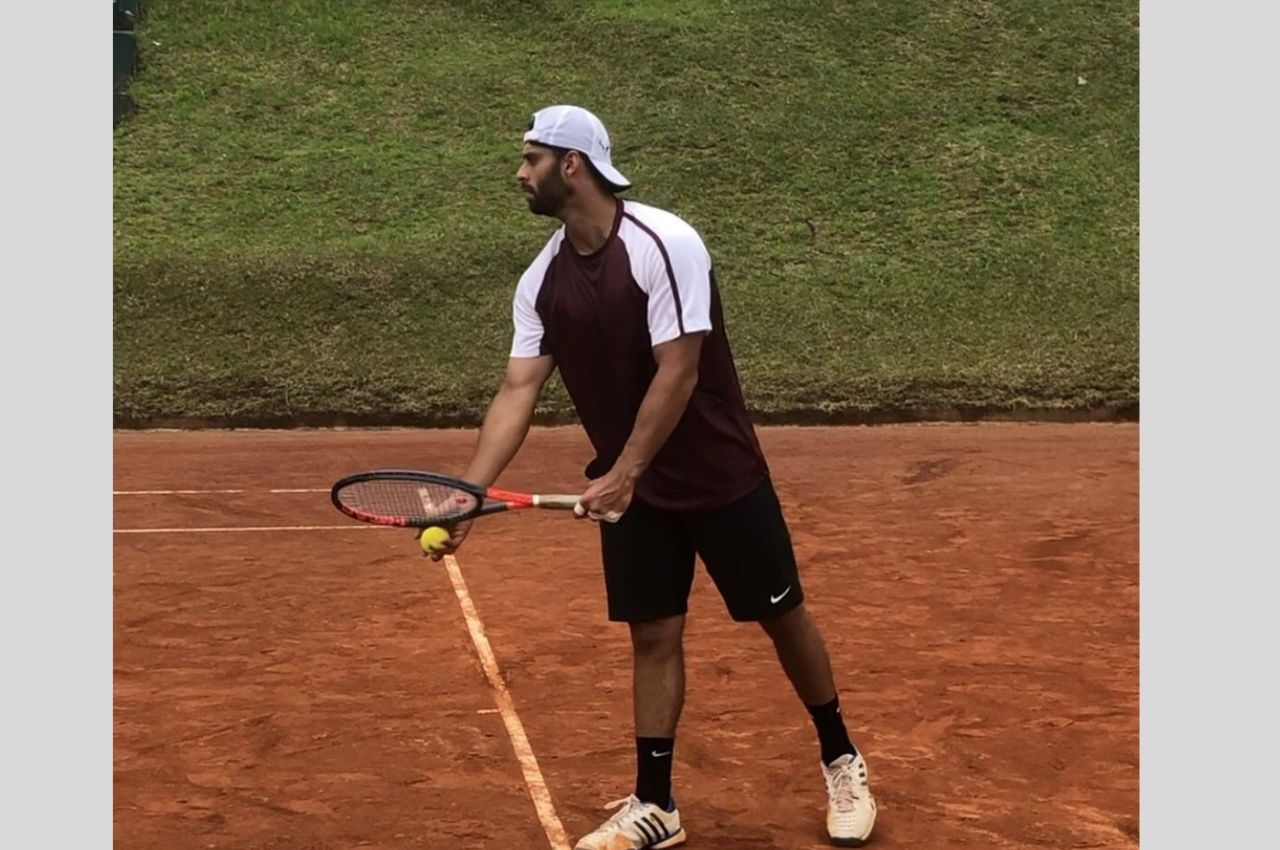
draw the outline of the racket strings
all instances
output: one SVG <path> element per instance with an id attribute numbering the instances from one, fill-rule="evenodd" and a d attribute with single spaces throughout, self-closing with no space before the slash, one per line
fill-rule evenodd
<path id="1" fill-rule="evenodd" d="M 342 504 L 361 514 L 378 517 L 402 519 L 417 524 L 442 522 L 464 516 L 477 508 L 479 500 L 476 496 L 463 490 L 440 483 L 417 480 L 374 479 L 349 484 L 338 493 L 338 498 Z"/>

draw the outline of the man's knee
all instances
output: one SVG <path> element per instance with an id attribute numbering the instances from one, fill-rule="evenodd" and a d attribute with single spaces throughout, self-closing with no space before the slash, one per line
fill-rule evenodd
<path id="1" fill-rule="evenodd" d="M 631 638 L 635 655 L 647 657 L 663 657 L 679 651 L 681 647 L 685 617 L 680 615 L 659 620 L 630 624 Z"/>
<path id="2" fill-rule="evenodd" d="M 765 618 L 759 621 L 761 626 L 770 637 L 775 640 L 795 634 L 804 629 L 808 626 L 807 620 L 808 616 L 805 606 L 802 602 L 801 604 L 778 616 Z"/>

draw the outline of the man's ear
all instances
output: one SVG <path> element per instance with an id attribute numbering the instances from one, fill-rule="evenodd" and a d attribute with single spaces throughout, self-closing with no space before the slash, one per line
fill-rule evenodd
<path id="1" fill-rule="evenodd" d="M 562 160 L 563 173 L 567 176 L 580 170 L 582 166 L 581 155 L 578 151 L 571 150 L 566 153 Z"/>

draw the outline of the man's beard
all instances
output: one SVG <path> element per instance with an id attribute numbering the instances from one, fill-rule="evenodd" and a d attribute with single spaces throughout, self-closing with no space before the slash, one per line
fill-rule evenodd
<path id="1" fill-rule="evenodd" d="M 530 211 L 535 214 L 556 217 L 563 208 L 569 195 L 569 188 L 559 173 L 554 171 L 549 174 L 546 181 L 527 198 Z"/>

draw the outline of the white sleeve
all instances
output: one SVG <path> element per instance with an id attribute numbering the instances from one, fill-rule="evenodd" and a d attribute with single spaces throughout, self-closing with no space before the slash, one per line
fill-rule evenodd
<path id="1" fill-rule="evenodd" d="M 645 264 L 648 279 L 642 282 L 648 295 L 648 320 L 651 342 L 655 346 L 687 334 L 711 331 L 712 327 L 710 317 L 711 287 L 711 259 L 700 237 L 691 228 L 669 236 L 653 251 L 649 262 Z"/>
<path id="2" fill-rule="evenodd" d="M 536 304 L 539 291 L 563 239 L 563 230 L 556 232 L 520 278 L 513 302 L 513 321 L 514 329 L 510 357 L 540 357 L 543 353 L 544 327 L 536 308 Z"/>
<path id="3" fill-rule="evenodd" d="M 537 289 L 535 285 L 528 285 L 523 277 L 517 288 L 513 304 L 513 318 L 514 330 L 510 356 L 520 358 L 539 357 L 542 353 L 543 325 L 536 309 L 535 302 Z"/>

